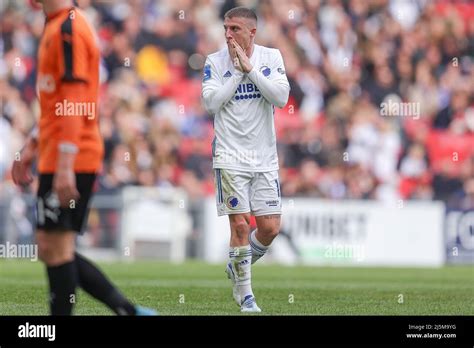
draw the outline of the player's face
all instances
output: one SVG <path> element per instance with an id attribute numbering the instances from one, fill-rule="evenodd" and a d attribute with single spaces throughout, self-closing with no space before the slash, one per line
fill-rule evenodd
<path id="1" fill-rule="evenodd" d="M 245 51 L 249 47 L 254 36 L 255 36 L 256 28 L 252 25 L 251 20 L 244 18 L 236 17 L 231 18 L 225 18 L 224 23 L 226 41 L 228 44 L 232 37 Z"/>

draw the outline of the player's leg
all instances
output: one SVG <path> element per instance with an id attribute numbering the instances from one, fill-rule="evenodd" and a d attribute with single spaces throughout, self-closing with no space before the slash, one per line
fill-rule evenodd
<path id="1" fill-rule="evenodd" d="M 256 218 L 257 229 L 251 232 L 249 239 L 249 243 L 252 250 L 252 264 L 262 257 L 266 252 L 274 239 L 278 234 L 280 229 L 281 215 L 281 194 L 277 170 L 272 172 L 258 173 L 256 178 L 252 185 L 251 189 L 253 193 L 251 201 L 252 211 Z"/>
<path id="2" fill-rule="evenodd" d="M 152 309 L 132 304 L 100 270 L 99 268 L 86 258 L 77 252 L 75 254 L 75 260 L 78 272 L 79 286 L 90 295 L 107 306 L 118 315 L 156 315 L 156 311 Z"/>
<path id="3" fill-rule="evenodd" d="M 231 235 L 229 255 L 231 265 L 235 273 L 235 281 L 239 295 L 241 310 L 243 312 L 259 312 L 261 311 L 256 304 L 255 297 L 252 290 L 251 281 L 251 267 L 252 251 L 249 244 L 250 222 L 250 216 L 249 212 L 244 214 L 235 214 L 229 215 L 229 219 L 231 231 Z"/>
<path id="4" fill-rule="evenodd" d="M 37 238 L 40 259 L 46 264 L 50 288 L 50 306 L 52 315 L 68 315 L 72 314 L 72 309 L 75 302 L 75 291 L 77 286 L 79 286 L 92 296 L 105 304 L 118 315 L 150 315 L 157 314 L 152 310 L 139 306 L 135 306 L 120 293 L 117 289 L 98 268 L 78 253 L 74 253 L 74 246 L 76 233 L 72 231 L 66 232 L 50 232 L 38 231 Z"/>
<path id="5" fill-rule="evenodd" d="M 36 236 L 40 260 L 46 265 L 47 275 L 49 283 L 49 291 L 50 311 L 51 315 L 71 315 L 75 299 L 75 293 L 78 281 L 76 266 L 74 260 L 74 251 L 75 233 L 71 231 L 64 232 L 64 231 L 57 232 L 51 231 L 38 230 Z"/>
<path id="6" fill-rule="evenodd" d="M 240 205 L 240 210 L 246 213 L 246 208 L 242 206 L 242 199 L 239 200 L 239 197 L 235 197 L 235 200 L 231 203 L 230 201 L 234 198 L 230 198 L 232 194 L 232 190 L 236 189 L 233 187 L 228 187 L 233 183 L 229 183 L 229 174 L 222 169 L 215 169 L 214 173 L 217 211 L 219 216 L 229 215 L 229 210 L 235 209 Z M 232 292 L 233 297 L 237 305 L 240 306 L 241 302 L 240 293 L 236 281 L 236 272 L 230 259 L 226 266 L 225 271 L 228 277 L 232 282 L 233 287 Z M 231 234 L 231 241 L 230 246 L 232 242 L 232 231 Z M 223 180 L 225 185 L 225 191 L 224 189 Z M 230 255 L 231 250 L 229 250 L 229 259 Z M 225 200 L 224 195 L 228 195 L 227 196 Z"/>
<path id="7" fill-rule="evenodd" d="M 98 268 L 79 254 L 74 252 L 75 248 L 75 239 L 76 235 L 75 231 L 61 232 L 47 232 L 39 230 L 36 237 L 38 245 L 40 259 L 46 264 L 50 291 L 50 307 L 52 315 L 68 315 L 72 314 L 72 309 L 75 302 L 75 291 L 77 286 L 79 286 L 92 296 L 105 304 L 117 314 L 121 315 L 154 314 L 145 308 L 140 307 L 136 307 L 119 292 Z"/>
<path id="8" fill-rule="evenodd" d="M 69 213 L 60 208 L 60 204 L 56 194 L 52 193 L 52 188 L 53 174 L 40 174 L 39 179 L 39 184 L 37 196 L 37 229 L 36 238 L 40 260 L 44 263 L 46 267 L 49 286 L 50 313 L 53 315 L 71 315 L 75 301 L 75 293 L 78 282 L 77 269 L 74 261 L 75 235 L 67 221 L 70 217 Z"/>
<path id="9" fill-rule="evenodd" d="M 154 311 L 143 307 L 133 305 L 113 284 L 100 270 L 97 266 L 80 254 L 75 251 L 75 265 L 76 263 L 79 286 L 90 295 L 106 305 L 118 315 L 145 315 L 156 314 Z M 71 218 L 74 226 L 74 230 L 80 232 L 87 221 L 88 209 L 88 205 L 92 194 L 92 190 L 95 180 L 95 174 L 76 174 L 76 182 L 80 197 Z"/>
<path id="10" fill-rule="evenodd" d="M 146 309 L 134 306 L 120 294 L 105 276 L 94 266 L 79 256 L 77 261 L 75 250 L 75 235 L 80 232 L 87 218 L 88 203 L 90 198 L 95 177 L 93 174 L 76 174 L 76 184 L 80 197 L 74 206 L 66 208 L 60 208 L 58 199 L 51 189 L 53 176 L 41 174 L 40 178 L 37 207 L 38 217 L 37 225 L 38 229 L 37 238 L 40 257 L 47 266 L 51 297 L 51 314 L 71 314 L 75 298 L 74 294 L 76 286 L 84 286 L 84 290 L 97 299 L 107 305 L 118 314 L 127 314 L 131 315 L 138 314 L 152 313 Z"/>
<path id="11" fill-rule="evenodd" d="M 228 266 L 233 273 L 237 292 L 238 303 L 240 306 L 242 300 L 248 295 L 252 295 L 250 274 L 250 270 L 246 263 L 250 266 L 251 252 L 248 245 L 248 237 L 250 230 L 249 222 L 250 218 L 250 213 L 245 213 L 243 214 L 235 214 L 229 215 L 230 230 L 231 230 L 229 254 L 229 264 Z"/>
<path id="12" fill-rule="evenodd" d="M 244 213 L 242 214 L 230 214 L 229 216 L 230 230 L 231 228 L 230 245 L 232 247 L 240 247 L 248 245 L 250 243 L 248 242 L 250 231 L 250 213 Z"/>
<path id="13" fill-rule="evenodd" d="M 225 215 L 229 215 L 229 220 L 231 232 L 229 254 L 229 262 L 226 268 L 226 272 L 233 283 L 233 296 L 238 305 L 241 306 L 241 310 L 245 311 L 245 304 L 252 302 L 252 306 L 257 308 L 251 287 L 251 251 L 248 240 L 248 236 L 250 231 L 249 198 L 249 190 L 252 177 L 251 173 L 220 169 L 215 170 L 216 188 L 216 197 L 218 212 L 220 216 Z"/>
<path id="14" fill-rule="evenodd" d="M 256 216 L 257 229 L 251 232 L 249 239 L 250 244 L 252 249 L 252 264 L 261 258 L 267 251 L 269 247 L 274 239 L 278 234 L 280 229 L 281 215 L 277 214 L 271 215 Z"/>
<path id="15" fill-rule="evenodd" d="M 77 268 L 79 282 L 79 286 L 90 295 L 106 305 L 118 315 L 136 315 L 136 308 L 130 301 L 123 296 L 104 274 L 100 271 L 98 267 L 77 252 L 75 254 L 75 261 Z"/>

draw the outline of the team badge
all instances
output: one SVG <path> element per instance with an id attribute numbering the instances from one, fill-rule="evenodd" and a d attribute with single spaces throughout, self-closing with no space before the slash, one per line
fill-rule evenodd
<path id="1" fill-rule="evenodd" d="M 226 200 L 226 204 L 229 209 L 235 209 L 238 205 L 239 204 L 239 200 L 234 196 L 229 196 Z"/>
<path id="2" fill-rule="evenodd" d="M 204 73 L 203 77 L 203 81 L 206 81 L 211 78 L 211 70 L 210 65 L 205 65 L 204 68 L 203 74 Z"/>
<path id="3" fill-rule="evenodd" d="M 267 66 L 263 66 L 260 68 L 260 72 L 266 77 L 268 77 L 271 73 L 271 69 Z"/>

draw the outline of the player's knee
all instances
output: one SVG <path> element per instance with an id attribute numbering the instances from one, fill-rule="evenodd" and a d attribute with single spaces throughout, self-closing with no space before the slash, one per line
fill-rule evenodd
<path id="1" fill-rule="evenodd" d="M 38 258 L 44 263 L 49 266 L 53 266 L 60 265 L 73 260 L 74 258 L 74 248 L 64 247 L 53 241 L 45 238 L 37 238 L 38 250 Z"/>
<path id="2" fill-rule="evenodd" d="M 236 237 L 241 240 L 245 240 L 247 238 L 250 231 L 250 227 L 247 221 L 243 218 L 233 222 L 232 227 Z"/>
<path id="3" fill-rule="evenodd" d="M 52 243 L 42 240 L 38 240 L 38 258 L 43 262 L 48 265 L 52 263 L 53 262 L 55 258 L 54 257 L 55 252 Z"/>
<path id="4" fill-rule="evenodd" d="M 268 226 L 262 229 L 258 229 L 268 238 L 274 238 L 279 234 L 280 230 L 279 226 L 275 225 L 271 225 L 273 226 Z"/>
<path id="5" fill-rule="evenodd" d="M 39 248 L 38 256 L 40 260 L 48 266 L 56 266 L 64 264 L 70 262 L 74 260 L 74 255 L 69 253 L 65 251 L 55 251 L 48 247 L 49 248 L 44 248 L 42 253 Z"/>

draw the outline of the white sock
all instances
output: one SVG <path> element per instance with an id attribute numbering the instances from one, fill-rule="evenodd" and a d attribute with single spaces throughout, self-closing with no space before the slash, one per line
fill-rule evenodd
<path id="1" fill-rule="evenodd" d="M 250 234 L 249 241 L 252 252 L 252 258 L 251 263 L 253 264 L 265 254 L 268 249 L 269 246 L 264 246 L 261 242 L 260 243 L 256 237 L 256 233 L 256 229 Z"/>
<path id="2" fill-rule="evenodd" d="M 251 249 L 249 244 L 245 246 L 237 247 L 230 247 L 229 254 L 230 260 L 235 271 L 235 276 L 236 284 L 240 294 L 242 301 L 249 295 L 253 296 L 251 285 L 251 262 L 252 254 Z"/>

